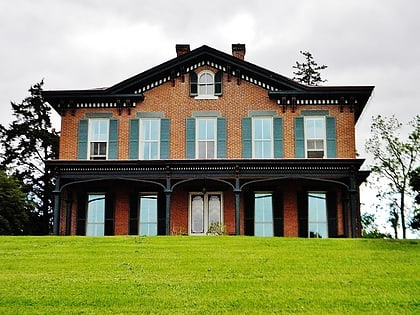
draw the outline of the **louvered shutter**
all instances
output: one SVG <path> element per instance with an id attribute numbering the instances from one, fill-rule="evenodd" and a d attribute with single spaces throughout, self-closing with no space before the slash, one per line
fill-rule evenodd
<path id="1" fill-rule="evenodd" d="M 169 149 L 170 129 L 170 119 L 166 118 L 162 118 L 160 121 L 160 159 L 169 159 Z"/>
<path id="2" fill-rule="evenodd" d="M 77 148 L 77 159 L 87 159 L 88 139 L 88 121 L 87 119 L 83 119 L 79 121 L 78 131 Z"/>
<path id="3" fill-rule="evenodd" d="M 109 125 L 108 154 L 108 159 L 117 159 L 118 157 L 118 120 L 114 119 L 109 120 Z"/>
<path id="4" fill-rule="evenodd" d="M 190 92 L 190 96 L 197 96 L 198 94 L 198 78 L 197 74 L 193 71 L 192 71 L 190 72 L 189 73 Z"/>
<path id="5" fill-rule="evenodd" d="M 223 72 L 224 71 L 220 70 L 215 74 L 214 78 L 215 90 L 215 95 L 219 96 L 222 95 L 222 90 L 223 76 Z"/>
<path id="6" fill-rule="evenodd" d="M 226 158 L 226 119 L 224 118 L 219 117 L 218 119 L 217 117 L 217 158 Z"/>
<path id="7" fill-rule="evenodd" d="M 305 158 L 305 153 L 304 132 L 304 118 L 302 117 L 295 117 L 294 123 L 295 133 L 295 157 L 298 158 Z"/>
<path id="8" fill-rule="evenodd" d="M 284 157 L 283 136 L 283 119 L 280 117 L 274 117 L 273 120 L 273 128 L 274 148 L 274 158 L 282 158 Z"/>
<path id="9" fill-rule="evenodd" d="M 326 117 L 326 130 L 327 150 L 327 158 L 336 158 L 336 124 L 335 117 Z"/>
<path id="10" fill-rule="evenodd" d="M 139 119 L 130 119 L 129 136 L 129 159 L 132 159 L 137 160 L 139 156 Z"/>
<path id="11" fill-rule="evenodd" d="M 245 158 L 251 158 L 252 156 L 252 119 L 247 117 L 246 118 L 242 118 L 242 157 Z"/>
<path id="12" fill-rule="evenodd" d="M 186 121 L 186 158 L 189 159 L 195 159 L 195 118 L 187 118 Z"/>

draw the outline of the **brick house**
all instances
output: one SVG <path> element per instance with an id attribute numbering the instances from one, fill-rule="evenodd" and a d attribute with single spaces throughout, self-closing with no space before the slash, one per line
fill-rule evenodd
<path id="1" fill-rule="evenodd" d="M 44 99 L 61 115 L 60 159 L 46 161 L 47 167 L 56 174 L 54 213 L 54 233 L 60 235 L 205 235 L 213 222 L 222 222 L 228 234 L 264 236 L 315 237 L 360 237 L 359 186 L 370 172 L 359 170 L 364 160 L 356 157 L 355 126 L 373 90 L 371 86 L 308 87 L 244 60 L 245 44 L 234 44 L 230 55 L 204 45 L 191 51 L 189 45 L 176 45 L 176 57 L 108 88 L 87 90 L 52 90 L 43 92 Z"/>

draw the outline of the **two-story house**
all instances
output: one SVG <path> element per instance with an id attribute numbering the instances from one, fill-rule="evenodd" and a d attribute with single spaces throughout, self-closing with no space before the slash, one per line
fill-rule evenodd
<path id="1" fill-rule="evenodd" d="M 64 90 L 44 91 L 43 97 L 61 116 L 60 156 L 58 160 L 46 161 L 47 167 L 56 174 L 54 213 L 54 233 L 61 235 L 205 235 L 213 222 L 223 223 L 228 234 L 265 236 L 334 237 L 358 237 L 360 232 L 359 186 L 370 172 L 359 170 L 364 160 L 356 157 L 355 126 L 373 90 L 372 86 L 338 86 L 328 87 L 306 86 L 244 60 L 245 44 L 234 44 L 230 55 L 205 45 L 190 51 L 189 45 L 176 45 L 176 57 L 108 88 L 85 90 Z"/>

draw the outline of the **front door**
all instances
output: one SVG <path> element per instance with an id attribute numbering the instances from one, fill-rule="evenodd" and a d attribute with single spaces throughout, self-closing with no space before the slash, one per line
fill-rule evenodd
<path id="1" fill-rule="evenodd" d="M 203 235 L 207 234 L 208 229 L 212 223 L 223 223 L 223 217 L 222 194 L 217 192 L 210 192 L 206 193 L 190 193 L 189 212 L 189 235 Z"/>

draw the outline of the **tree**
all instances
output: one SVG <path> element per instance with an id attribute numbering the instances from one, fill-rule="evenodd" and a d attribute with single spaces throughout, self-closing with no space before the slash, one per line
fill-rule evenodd
<path id="1" fill-rule="evenodd" d="M 406 140 L 401 137 L 399 132 L 404 125 L 399 122 L 395 116 L 388 118 L 378 115 L 373 121 L 371 128 L 371 137 L 366 141 L 365 146 L 366 151 L 372 154 L 375 164 L 372 168 L 372 172 L 377 175 L 379 183 L 385 181 L 386 186 L 389 190 L 389 196 L 398 195 L 398 201 L 396 204 L 401 222 L 401 226 L 404 240 L 406 237 L 406 201 L 405 197 L 410 193 L 410 188 L 409 184 L 410 174 L 418 161 L 420 150 L 420 115 L 418 115 L 408 124 L 413 128 Z M 395 219 L 399 220 L 397 215 L 395 217 L 394 204 L 391 208 L 391 223 L 395 226 Z"/>
<path id="2" fill-rule="evenodd" d="M 299 51 L 305 57 L 305 61 L 301 63 L 297 61 L 295 66 L 291 67 L 298 70 L 292 73 L 296 76 L 292 79 L 299 81 L 298 82 L 313 86 L 319 85 L 327 80 L 321 78 L 320 70 L 325 70 L 328 66 L 324 65 L 319 65 L 314 61 L 311 53 L 307 51 Z"/>
<path id="3" fill-rule="evenodd" d="M 389 236 L 391 235 L 380 232 L 376 223 L 375 224 L 376 218 L 374 214 L 367 213 L 363 213 L 361 217 L 362 233 L 362 237 L 365 238 L 380 238 L 391 237 Z"/>
<path id="4" fill-rule="evenodd" d="M 28 200 L 35 205 L 35 215 L 36 221 L 32 224 L 37 227 L 32 231 L 35 234 L 45 234 L 49 233 L 51 224 L 54 180 L 53 176 L 45 170 L 44 161 L 48 159 L 58 158 L 58 134 L 52 127 L 50 114 L 52 109 L 43 101 L 42 92 L 43 81 L 34 85 L 29 90 L 30 96 L 26 98 L 19 104 L 12 102 L 11 105 L 15 119 L 7 128 L 0 124 L 0 142 L 3 148 L 2 163 L 9 173 L 16 178 L 22 183 L 22 189 L 27 195 Z"/>
<path id="5" fill-rule="evenodd" d="M 21 188 L 18 181 L 14 178 L 7 176 L 3 170 L 0 170 L 0 235 L 19 235 L 28 233 L 28 224 L 30 220 L 30 206 L 26 199 L 26 197 Z"/>
<path id="6" fill-rule="evenodd" d="M 410 173 L 410 185 L 412 188 L 417 194 L 415 198 L 415 203 L 420 206 L 420 167 L 418 167 Z M 418 207 L 415 211 L 413 218 L 411 220 L 410 225 L 411 229 L 415 230 L 420 231 L 420 210 Z"/>

